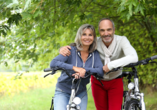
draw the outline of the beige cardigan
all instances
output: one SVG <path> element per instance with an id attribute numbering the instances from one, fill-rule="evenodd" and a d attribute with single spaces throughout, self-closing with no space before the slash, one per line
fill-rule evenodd
<path id="1" fill-rule="evenodd" d="M 116 40 L 116 44 L 115 48 L 113 52 L 113 54 L 110 58 L 111 62 L 110 61 L 107 65 L 109 69 L 110 70 L 114 69 L 112 68 L 122 67 L 130 63 L 133 63 L 138 61 L 138 57 L 136 51 L 132 46 L 129 41 L 125 36 L 114 35 L 114 37 Z M 102 37 L 98 37 L 97 42 L 98 40 L 97 44 L 98 42 L 97 47 L 97 49 L 99 53 L 103 64 L 104 64 L 105 55 L 102 48 L 101 43 L 100 43 L 102 39 L 100 38 Z M 115 72 L 109 73 L 109 76 L 105 76 L 105 73 L 104 76 L 104 80 L 110 80 L 114 79 L 120 75 L 121 75 L 122 71 L 123 70 L 120 70 Z"/>

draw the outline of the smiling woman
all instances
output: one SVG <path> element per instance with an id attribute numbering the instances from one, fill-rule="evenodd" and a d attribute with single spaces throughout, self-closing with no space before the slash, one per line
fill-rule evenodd
<path id="1" fill-rule="evenodd" d="M 85 29 L 81 37 L 81 41 L 84 48 L 86 45 L 89 49 L 89 46 L 93 43 L 94 39 L 94 37 L 93 32 L 89 29 Z"/>
<path id="2" fill-rule="evenodd" d="M 84 78 L 87 71 L 88 72 L 93 73 L 97 73 L 98 76 L 103 76 L 102 63 L 100 59 L 100 57 L 97 51 L 96 50 L 96 41 L 97 41 L 94 27 L 93 26 L 88 24 L 81 25 L 77 32 L 75 39 L 75 43 L 71 44 L 69 47 L 71 54 L 68 56 L 64 56 L 60 54 L 51 61 L 50 66 L 52 68 L 58 67 L 60 68 L 64 68 L 70 75 L 75 77 L 77 79 L 82 78 L 80 84 L 79 88 L 75 96 L 81 98 L 81 102 L 79 105 L 81 108 L 81 110 L 86 110 L 87 108 L 87 95 L 86 86 L 89 82 L 90 77 Z M 58 79 L 58 81 L 56 87 L 54 98 L 54 109 L 57 110 L 66 110 L 66 104 L 67 106 L 70 98 L 72 82 L 72 78 L 66 75 L 65 71 L 62 71 L 61 75 Z"/>
<path id="3" fill-rule="evenodd" d="M 83 33 L 81 37 L 82 49 L 81 53 L 81 57 L 84 63 L 85 61 L 86 63 L 86 61 L 88 57 L 88 52 L 89 46 L 93 43 L 94 39 L 93 31 L 90 29 L 84 29 Z"/>

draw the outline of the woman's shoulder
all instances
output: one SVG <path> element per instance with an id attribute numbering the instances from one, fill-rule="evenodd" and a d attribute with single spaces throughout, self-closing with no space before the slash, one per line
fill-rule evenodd
<path id="1" fill-rule="evenodd" d="M 69 46 L 72 48 L 70 49 L 69 49 L 72 54 L 75 54 L 77 50 L 78 49 L 74 46 Z"/>
<path id="2" fill-rule="evenodd" d="M 93 52 L 94 54 L 98 54 L 100 53 L 96 50 L 94 50 Z"/>
<path id="3" fill-rule="evenodd" d="M 71 47 L 71 51 L 72 51 L 76 50 L 76 46 L 69 46 Z"/>
<path id="4" fill-rule="evenodd" d="M 76 43 L 71 43 L 70 45 L 71 49 L 76 50 L 77 48 L 76 47 Z"/>

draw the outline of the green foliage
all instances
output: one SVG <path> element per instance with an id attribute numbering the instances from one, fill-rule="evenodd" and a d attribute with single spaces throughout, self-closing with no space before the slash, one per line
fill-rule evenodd
<path id="1" fill-rule="evenodd" d="M 73 42 L 78 28 L 81 24 L 88 23 L 94 25 L 98 31 L 98 28 L 98 22 L 101 18 L 108 17 L 112 19 L 115 23 L 116 29 L 116 34 L 123 35 L 127 36 L 131 43 L 135 48 L 139 56 L 139 61 L 146 58 L 157 54 L 157 12 L 157 1 L 153 0 L 92 0 L 88 1 L 84 0 L 45 0 L 7 0 L 6 2 L 0 1 L 1 16 L 1 20 L 5 20 L 0 27 L 1 37 L 0 45 L 1 63 L 6 63 L 8 59 L 15 59 L 16 62 L 23 60 L 31 62 L 30 64 L 35 66 L 38 69 L 42 69 L 48 66 L 51 60 L 58 54 L 58 50 L 61 46 L 68 45 Z M 157 83 L 156 79 L 157 75 L 156 70 L 156 66 L 151 64 L 143 67 L 142 66 L 138 67 L 140 71 L 141 79 L 142 84 L 150 84 L 154 85 Z M 12 30 L 9 33 L 9 27 Z M 6 27 L 2 27 L 6 23 Z M 6 37 L 3 36 L 7 33 Z M 97 31 L 97 37 L 99 35 Z"/>
<path id="2" fill-rule="evenodd" d="M 7 31 L 10 31 L 10 28 L 6 25 L 1 25 L 0 28 L 0 33 L 5 36 L 7 35 Z"/>
<path id="3" fill-rule="evenodd" d="M 15 23 L 17 26 L 19 23 L 19 22 L 22 18 L 20 14 L 21 13 L 17 13 L 17 14 L 10 15 L 12 16 L 8 19 L 8 23 L 10 27 L 11 25 L 11 24 Z"/>

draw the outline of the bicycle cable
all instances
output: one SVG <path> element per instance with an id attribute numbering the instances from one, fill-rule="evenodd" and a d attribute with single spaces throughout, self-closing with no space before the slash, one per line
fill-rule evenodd
<path id="1" fill-rule="evenodd" d="M 89 90 L 94 82 L 95 78 L 91 83 L 90 87 L 86 90 L 87 92 L 87 94 Z M 80 98 L 82 99 L 86 94 L 86 93 Z"/>

